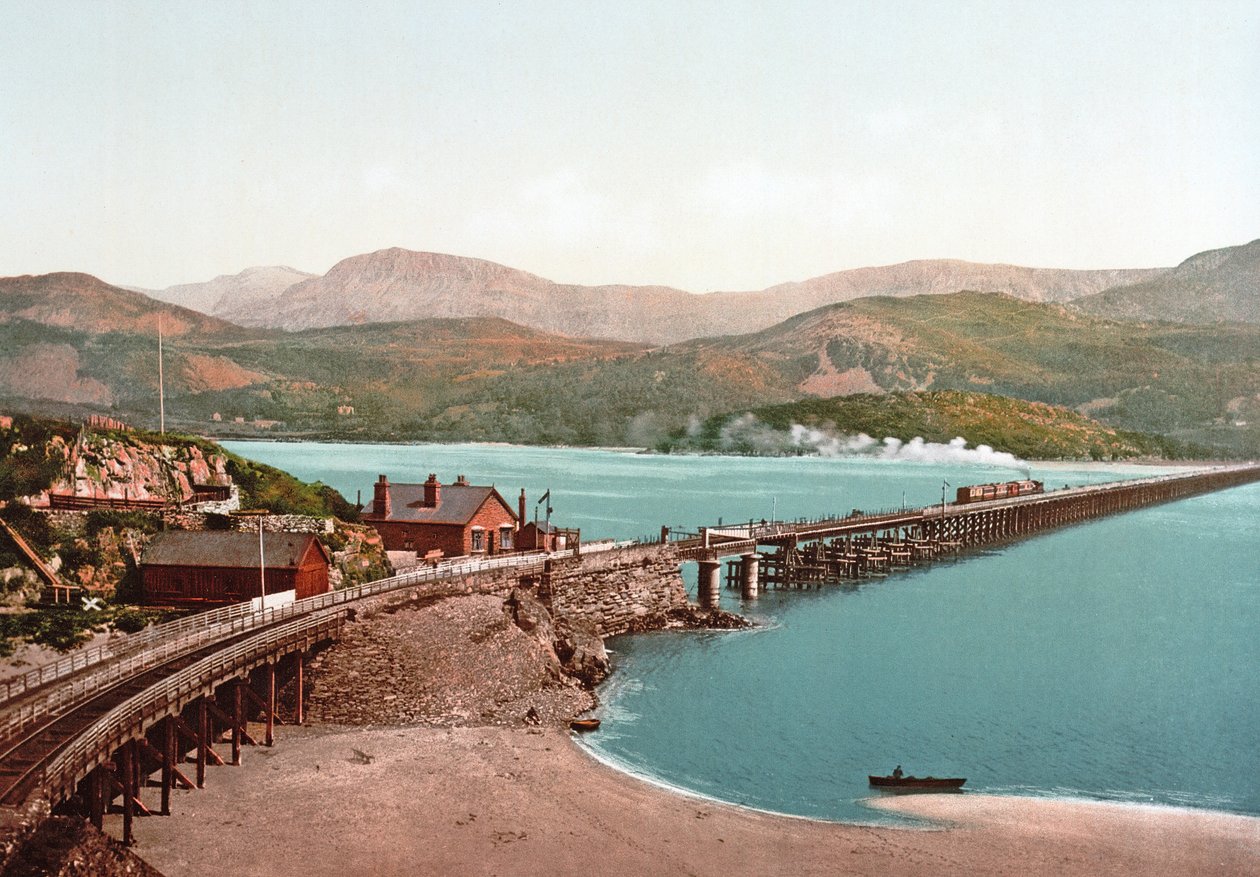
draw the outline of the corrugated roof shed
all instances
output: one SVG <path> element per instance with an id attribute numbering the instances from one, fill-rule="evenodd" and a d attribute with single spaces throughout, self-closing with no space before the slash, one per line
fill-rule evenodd
<path id="1" fill-rule="evenodd" d="M 259 568 L 259 541 L 257 533 L 208 531 L 170 531 L 159 534 L 143 554 L 141 564 L 152 566 L 182 566 L 240 568 Z M 263 551 L 266 568 L 297 568 L 313 541 L 327 562 L 328 556 L 316 538 L 309 533 L 263 533 Z"/>

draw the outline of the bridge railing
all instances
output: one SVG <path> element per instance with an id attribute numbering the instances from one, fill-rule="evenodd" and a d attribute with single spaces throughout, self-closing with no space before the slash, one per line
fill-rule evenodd
<path id="1" fill-rule="evenodd" d="M 70 677 L 96 664 L 125 657 L 168 641 L 183 639 L 193 632 L 214 629 L 258 613 L 251 602 L 242 602 L 190 615 L 158 625 L 152 625 L 132 635 L 119 637 L 116 641 L 82 650 L 3 682 L 3 696 L 0 700 L 0 709 L 15 698 L 51 682 Z M 393 588 L 469 574 L 473 572 L 540 563 L 541 554 L 520 554 L 457 562 L 448 562 L 429 567 L 420 568 L 336 593 L 355 591 L 373 585 L 373 589 L 361 597 Z M 607 550 L 604 543 L 593 543 L 582 548 L 586 551 Z M 572 549 L 554 553 L 550 557 L 564 557 L 574 554 Z"/>
<path id="2" fill-rule="evenodd" d="M 236 676 L 288 645 L 335 634 L 343 619 L 342 612 L 326 612 L 307 615 L 266 631 L 200 660 L 126 700 L 102 716 L 45 766 L 40 783 L 49 791 L 58 788 L 68 791 L 70 786 L 109 754 L 110 750 L 144 728 L 203 693 L 207 685 Z"/>
<path id="3" fill-rule="evenodd" d="M 463 562 L 419 569 L 345 589 L 305 598 L 284 606 L 255 610 L 250 603 L 237 604 L 186 618 L 160 626 L 154 633 L 122 654 L 112 654 L 92 672 L 79 672 L 89 665 L 78 665 L 75 674 L 66 674 L 64 684 L 54 686 L 20 702 L 0 705 L 0 739 L 6 739 L 41 719 L 59 712 L 131 676 L 215 641 L 321 610 L 401 589 L 496 569 L 513 568 L 525 571 L 541 570 L 545 559 L 543 555 L 522 555 Z M 568 551 L 552 553 L 551 557 L 564 557 L 573 554 Z"/>
<path id="4" fill-rule="evenodd" d="M 1134 491 L 1154 486 L 1182 483 L 1201 483 L 1205 485 L 1219 481 L 1232 481 L 1240 483 L 1260 475 L 1260 465 L 1233 465 L 1129 479 L 1066 487 L 1041 493 L 961 504 L 948 503 L 944 514 L 963 514 L 1002 506 L 1009 507 L 1059 501 L 1103 492 Z M 940 517 L 943 509 L 938 505 L 923 508 L 925 517 Z"/>

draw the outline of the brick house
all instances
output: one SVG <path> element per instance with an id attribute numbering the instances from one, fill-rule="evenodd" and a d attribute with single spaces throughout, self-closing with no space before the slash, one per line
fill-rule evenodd
<path id="1" fill-rule="evenodd" d="M 361 513 L 361 521 L 374 527 L 380 533 L 386 550 L 413 551 L 422 556 L 439 552 L 442 556 L 487 555 L 515 550 L 515 534 L 518 524 L 517 515 L 493 486 L 471 486 L 461 474 L 453 484 L 442 485 L 432 473 L 424 483 L 391 483 L 383 473 L 374 486 L 374 502 Z"/>
<path id="2" fill-rule="evenodd" d="M 143 596 L 146 602 L 203 606 L 241 602 L 259 597 L 260 585 L 259 539 L 256 533 L 208 531 L 168 531 L 158 535 L 142 555 L 140 569 Z M 319 540 L 311 534 L 282 532 L 263 534 L 262 557 L 267 595 L 291 591 L 300 599 L 328 591 L 331 558 Z"/>

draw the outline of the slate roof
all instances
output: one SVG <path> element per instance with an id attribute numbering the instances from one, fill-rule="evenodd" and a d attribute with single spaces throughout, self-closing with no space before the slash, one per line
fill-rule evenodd
<path id="1" fill-rule="evenodd" d="M 390 501 L 390 515 L 384 520 L 465 526 L 470 522 L 480 508 L 491 498 L 495 498 L 504 508 L 510 517 L 515 521 L 516 514 L 492 486 L 480 486 L 457 484 L 442 484 L 440 490 L 440 500 L 436 507 L 424 506 L 424 483 L 399 483 L 389 482 L 388 486 Z M 369 504 L 360 518 L 366 521 L 383 520 L 371 513 Z"/>
<path id="2" fill-rule="evenodd" d="M 141 564 L 148 566 L 183 566 L 257 569 L 259 565 L 259 542 L 257 533 L 210 531 L 168 531 L 158 535 L 142 555 Z M 311 534 L 282 532 L 263 534 L 263 552 L 267 569 L 296 568 L 312 543 L 328 562 L 328 556 L 316 538 Z"/>

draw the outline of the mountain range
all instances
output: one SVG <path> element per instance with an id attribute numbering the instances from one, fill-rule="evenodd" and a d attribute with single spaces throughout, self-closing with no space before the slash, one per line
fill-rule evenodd
<path id="1" fill-rule="evenodd" d="M 384 439 L 472 439 L 543 443 L 652 445 L 690 423 L 727 412 L 802 399 L 924 390 L 986 393 L 1066 406 L 1113 425 L 1217 445 L 1224 452 L 1260 451 L 1260 325 L 1236 322 L 1204 326 L 1098 316 L 1124 290 L 1126 307 L 1152 307 L 1178 287 L 1214 308 L 1241 314 L 1256 297 L 1254 244 L 1194 256 L 1176 269 L 1129 272 L 1065 272 L 935 261 L 846 272 L 754 293 L 692 294 L 658 287 L 568 287 L 485 261 L 390 249 L 345 260 L 321 277 L 306 276 L 276 292 L 293 268 L 211 281 L 221 314 L 248 301 L 269 320 L 342 324 L 291 331 L 238 325 L 73 273 L 0 279 L 0 403 L 12 409 L 103 411 L 153 426 L 157 385 L 155 337 L 159 315 L 166 338 L 165 383 L 169 424 L 201 433 L 257 434 L 268 426 L 296 435 Z M 747 332 L 719 334 L 719 318 L 756 323 L 806 302 L 845 296 Z M 1022 294 L 950 290 L 950 286 L 978 276 Z M 404 319 L 422 304 L 424 319 Z M 684 338 L 661 346 L 656 336 Z M 1118 279 L 1125 285 L 1091 292 Z M 879 288 L 892 294 L 858 296 Z"/>
<path id="2" fill-rule="evenodd" d="M 795 314 L 826 304 L 872 295 L 904 296 L 947 293 L 965 289 L 1005 292 L 1023 300 L 1061 302 L 1087 296 L 1118 285 L 1139 283 L 1159 276 L 1164 269 L 1082 271 L 979 264 L 953 260 L 921 260 L 883 267 L 852 269 L 757 291 L 693 294 L 669 287 L 617 285 L 591 287 L 558 283 L 521 270 L 478 259 L 393 248 L 343 259 L 322 276 L 306 275 L 288 268 L 258 268 L 205 283 L 173 287 L 149 294 L 246 325 L 289 330 L 403 320 L 492 316 L 555 333 L 660 344 L 706 336 L 738 334 L 766 328 Z"/>

